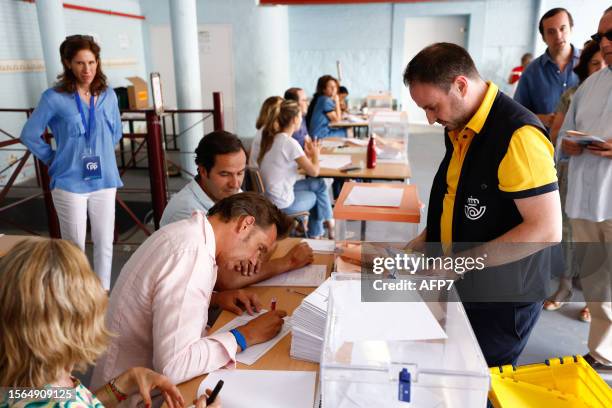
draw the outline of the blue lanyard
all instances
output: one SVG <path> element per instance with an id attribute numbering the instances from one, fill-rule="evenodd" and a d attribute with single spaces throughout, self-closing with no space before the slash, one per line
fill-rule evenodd
<path id="1" fill-rule="evenodd" d="M 89 123 L 86 121 L 80 97 L 77 90 L 74 95 L 74 96 L 78 110 L 80 114 L 85 131 L 85 140 L 87 145 L 89 149 L 92 149 L 91 143 L 91 136 L 95 127 L 95 116 L 94 97 L 93 93 L 90 97 L 89 110 Z"/>

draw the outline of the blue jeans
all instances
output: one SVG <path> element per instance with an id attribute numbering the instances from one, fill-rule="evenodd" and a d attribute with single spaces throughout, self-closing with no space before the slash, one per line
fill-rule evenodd
<path id="1" fill-rule="evenodd" d="M 321 133 L 323 134 L 318 134 L 316 138 L 321 140 L 330 137 L 347 137 L 347 130 L 343 128 L 332 128 L 328 127 Z"/>
<path id="2" fill-rule="evenodd" d="M 331 203 L 326 184 L 323 179 L 317 178 L 307 178 L 297 181 L 294 185 L 294 202 L 288 207 L 281 210 L 287 214 L 292 214 L 304 211 L 309 211 L 308 235 L 312 237 L 317 237 L 323 235 L 324 230 L 322 222 L 333 218 Z"/>

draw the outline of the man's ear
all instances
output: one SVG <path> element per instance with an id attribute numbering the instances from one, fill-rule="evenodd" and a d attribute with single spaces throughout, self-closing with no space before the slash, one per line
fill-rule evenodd
<path id="1" fill-rule="evenodd" d="M 459 93 L 462 97 L 466 96 L 469 84 L 468 79 L 464 76 L 459 76 L 455 78 L 455 84 Z"/>
<path id="2" fill-rule="evenodd" d="M 237 232 L 240 233 L 248 232 L 255 224 L 255 219 L 253 216 L 249 215 L 243 215 L 238 218 L 237 227 Z"/>
<path id="3" fill-rule="evenodd" d="M 199 174 L 201 178 L 207 178 L 208 174 L 204 166 L 200 164 L 198 164 L 197 168 L 198 174 Z"/>

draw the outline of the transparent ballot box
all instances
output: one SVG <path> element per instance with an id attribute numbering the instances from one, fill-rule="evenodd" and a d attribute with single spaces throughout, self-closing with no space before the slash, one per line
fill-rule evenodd
<path id="1" fill-rule="evenodd" d="M 416 186 L 397 183 L 366 183 L 346 182 L 335 204 L 333 212 L 336 221 L 335 234 L 336 240 L 343 241 L 348 240 L 396 242 L 407 242 L 418 235 L 418 226 L 421 218 L 421 209 Z"/>
<path id="2" fill-rule="evenodd" d="M 323 408 L 391 407 L 404 408 L 444 407 L 449 408 L 477 408 L 486 406 L 489 383 L 489 371 L 461 302 L 457 302 L 454 290 L 444 292 L 438 301 L 434 301 L 430 295 L 425 303 L 417 292 L 402 295 L 404 301 L 370 302 L 361 299 L 368 294 L 361 291 L 361 274 L 335 274 L 331 277 L 327 323 L 320 366 L 322 401 Z"/>
<path id="3" fill-rule="evenodd" d="M 377 146 L 379 149 L 379 160 L 392 162 L 396 157 L 392 153 L 394 149 L 400 149 L 407 158 L 409 135 L 409 124 L 407 112 L 387 111 L 380 111 L 370 115 L 368 123 L 369 137 L 373 134 L 377 136 Z"/>

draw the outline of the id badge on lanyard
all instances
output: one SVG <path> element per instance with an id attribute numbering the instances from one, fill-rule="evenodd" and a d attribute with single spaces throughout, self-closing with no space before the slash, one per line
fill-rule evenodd
<path id="1" fill-rule="evenodd" d="M 94 155 L 93 142 L 93 131 L 95 128 L 95 113 L 94 98 L 93 93 L 90 98 L 89 109 L 89 123 L 86 121 L 80 97 L 77 91 L 75 93 L 75 99 L 82 121 L 85 131 L 85 149 L 81 156 L 83 180 L 87 181 L 101 178 L 101 161 L 99 155 Z"/>

